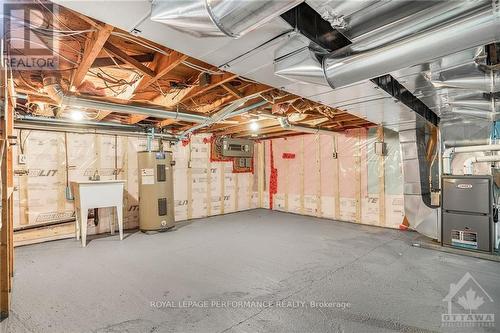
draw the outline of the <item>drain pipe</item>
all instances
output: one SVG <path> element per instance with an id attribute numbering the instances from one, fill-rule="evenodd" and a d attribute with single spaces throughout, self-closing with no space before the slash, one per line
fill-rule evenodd
<path id="1" fill-rule="evenodd" d="M 464 175 L 472 175 L 473 173 L 473 166 L 475 163 L 496 162 L 500 161 L 500 155 L 495 155 L 491 156 L 477 156 L 469 158 L 464 162 Z"/>
<path id="2" fill-rule="evenodd" d="M 447 148 L 443 153 L 443 174 L 448 174 L 446 175 L 452 174 L 451 169 L 451 164 L 455 153 L 472 153 L 479 152 L 496 151 L 500 151 L 500 144 L 494 144 L 492 145 L 475 146 L 455 147 Z"/>

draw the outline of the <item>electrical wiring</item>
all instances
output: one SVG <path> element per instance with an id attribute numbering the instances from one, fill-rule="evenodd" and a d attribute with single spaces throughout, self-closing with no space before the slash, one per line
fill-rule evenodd
<path id="1" fill-rule="evenodd" d="M 182 64 L 193 69 L 213 75 L 222 75 L 226 73 L 222 71 L 213 71 L 197 65 L 187 61 L 182 61 Z"/>
<path id="2" fill-rule="evenodd" d="M 142 41 L 137 38 L 132 37 L 126 34 L 118 32 L 113 32 L 110 34 L 121 37 L 130 41 L 132 41 L 139 45 L 156 52 L 160 53 L 164 55 L 169 55 L 169 53 L 159 48 L 147 43 Z"/>

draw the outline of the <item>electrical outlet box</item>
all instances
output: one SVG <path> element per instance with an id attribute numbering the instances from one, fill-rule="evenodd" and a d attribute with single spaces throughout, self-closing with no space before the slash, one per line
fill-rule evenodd
<path id="1" fill-rule="evenodd" d="M 18 164 L 23 165 L 25 165 L 27 162 L 27 156 L 25 154 L 22 154 L 18 155 Z"/>
<path id="2" fill-rule="evenodd" d="M 386 154 L 386 143 L 384 142 L 375 142 L 374 145 L 374 150 L 376 155 L 381 156 L 385 156 Z"/>
<path id="3" fill-rule="evenodd" d="M 332 155 L 333 159 L 338 159 L 338 153 L 337 152 L 333 152 Z"/>

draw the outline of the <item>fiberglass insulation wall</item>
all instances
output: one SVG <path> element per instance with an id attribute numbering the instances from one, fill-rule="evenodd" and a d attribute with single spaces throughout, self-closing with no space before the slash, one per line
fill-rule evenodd
<path id="1" fill-rule="evenodd" d="M 333 135 L 304 135 L 264 141 L 266 165 L 265 191 L 263 205 L 277 210 L 372 225 L 396 228 L 402 223 L 404 216 L 403 193 L 403 180 L 401 171 L 399 142 L 397 133 L 384 130 L 384 141 L 387 145 L 387 153 L 382 157 L 374 153 L 374 144 L 377 140 L 376 129 L 359 129 Z M 338 158 L 333 158 L 336 151 Z M 276 172 L 272 172 L 273 167 Z"/>
<path id="2" fill-rule="evenodd" d="M 69 180 L 87 180 L 97 169 L 102 180 L 119 179 L 126 180 L 124 198 L 124 228 L 134 228 L 138 226 L 138 187 L 137 152 L 146 149 L 146 139 L 132 137 L 22 130 L 17 130 L 18 143 L 15 154 L 15 193 L 14 228 L 18 229 L 28 226 L 44 225 L 74 218 L 73 201 L 66 199 L 67 175 Z M 172 147 L 175 162 L 174 177 L 175 216 L 177 221 L 214 215 L 255 208 L 257 204 L 257 196 L 254 192 L 254 175 L 250 173 L 232 173 L 232 164 L 228 162 L 209 162 L 209 144 L 202 140 L 208 136 L 199 135 L 192 137 L 190 144 L 185 145 L 179 143 Z M 95 228 L 92 218 L 88 219 L 89 234 L 101 233 L 109 231 L 109 221 L 114 218 L 113 209 L 99 209 L 100 224 Z M 19 164 L 18 154 L 26 155 L 26 164 Z M 68 162 L 66 168 L 66 145 Z"/>

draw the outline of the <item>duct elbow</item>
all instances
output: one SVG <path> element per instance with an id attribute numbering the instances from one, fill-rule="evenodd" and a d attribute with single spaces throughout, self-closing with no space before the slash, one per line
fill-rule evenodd
<path id="1" fill-rule="evenodd" d="M 176 30 L 184 31 L 198 37 L 225 37 L 238 38 L 264 24 L 301 3 L 304 0 L 281 0 L 259 1 L 203 0 L 154 0 L 151 20 L 165 24 Z"/>

